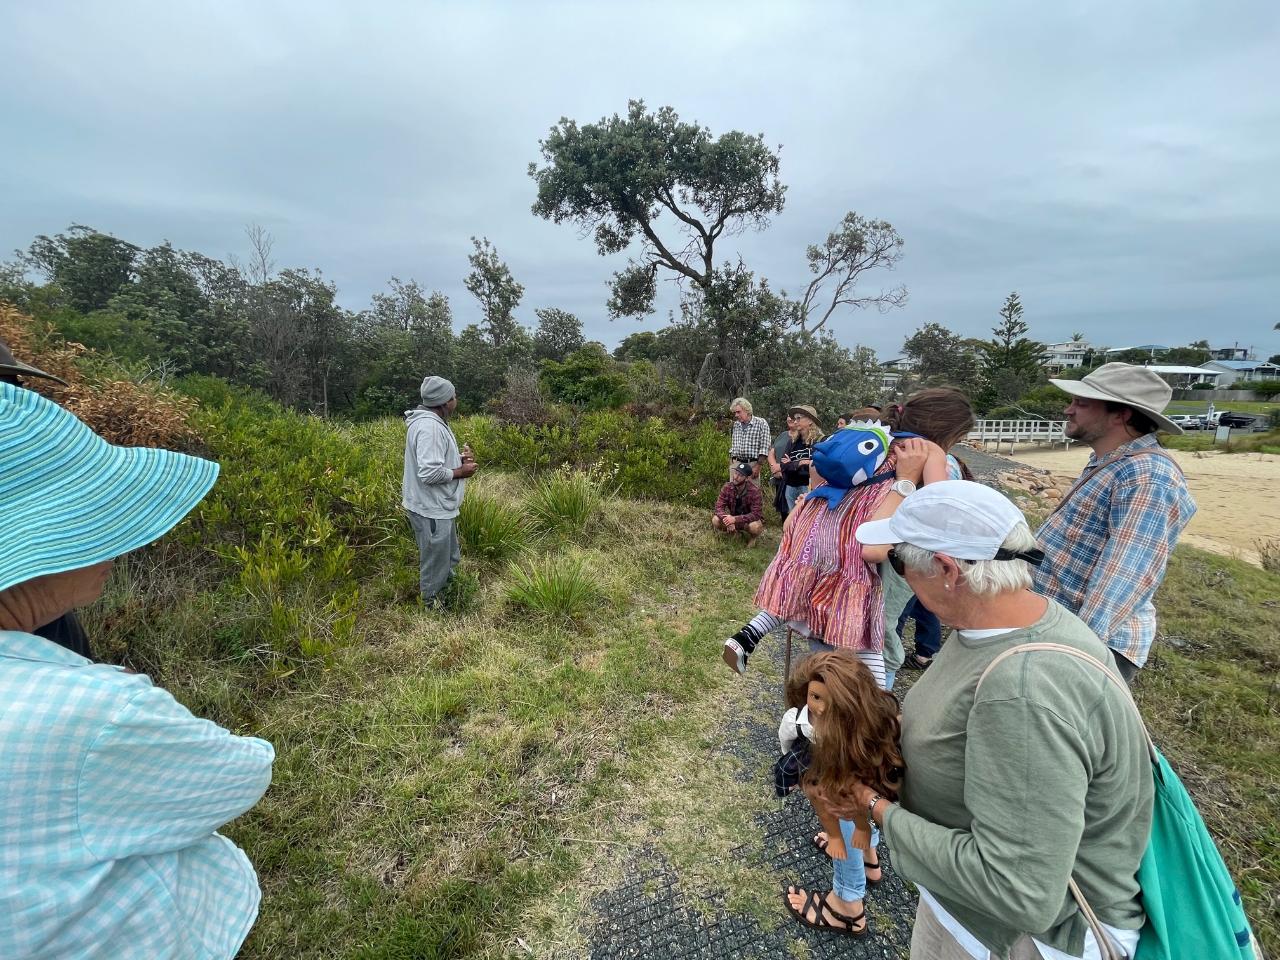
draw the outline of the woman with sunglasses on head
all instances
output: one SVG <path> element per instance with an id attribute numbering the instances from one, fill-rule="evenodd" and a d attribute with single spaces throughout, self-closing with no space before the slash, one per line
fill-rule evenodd
<path id="1" fill-rule="evenodd" d="M 840 816 L 865 810 L 885 833 L 900 874 L 918 884 L 920 897 L 911 947 L 912 960 L 1063 959 L 1100 957 L 1098 943 L 1068 887 L 1073 879 L 1101 922 L 1100 933 L 1132 957 L 1144 918 L 1136 875 L 1150 832 L 1153 786 L 1145 732 L 1102 642 L 1075 615 L 1032 591 L 1032 566 L 1043 559 L 1019 509 L 997 491 L 971 481 L 943 481 L 909 495 L 890 518 L 862 524 L 855 533 L 867 562 L 888 561 L 929 608 L 959 631 L 904 698 L 901 747 L 906 769 L 899 803 L 891 803 L 865 784 L 823 801 Z M 1052 643 L 1062 649 L 1011 650 L 1032 643 Z"/>

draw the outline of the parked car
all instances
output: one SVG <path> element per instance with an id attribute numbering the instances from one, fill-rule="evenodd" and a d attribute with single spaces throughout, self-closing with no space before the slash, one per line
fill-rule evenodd
<path id="1" fill-rule="evenodd" d="M 1207 418 L 1199 415 L 1172 415 L 1168 418 L 1184 430 L 1200 430 L 1206 427 Z"/>
<path id="2" fill-rule="evenodd" d="M 1218 418 L 1218 425 L 1233 428 L 1243 428 L 1252 426 L 1258 418 L 1250 415 L 1233 413 L 1229 411 L 1224 411 Z"/>

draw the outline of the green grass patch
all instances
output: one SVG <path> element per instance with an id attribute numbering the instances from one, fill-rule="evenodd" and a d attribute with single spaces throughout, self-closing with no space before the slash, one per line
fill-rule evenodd
<path id="1" fill-rule="evenodd" d="M 1227 453 L 1251 453 L 1280 454 L 1280 430 L 1273 430 L 1263 433 L 1233 434 L 1230 440 L 1223 443 L 1215 443 L 1213 431 L 1193 432 L 1179 436 L 1171 435 L 1161 435 L 1161 444 L 1167 448 L 1194 452 L 1216 450 Z"/>

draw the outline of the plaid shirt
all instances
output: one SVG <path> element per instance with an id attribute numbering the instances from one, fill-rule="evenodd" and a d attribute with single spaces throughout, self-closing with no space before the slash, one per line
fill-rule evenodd
<path id="1" fill-rule="evenodd" d="M 768 423 L 764 418 L 753 416 L 748 422 L 743 423 L 735 419 L 732 429 L 730 455 L 731 459 L 744 462 L 751 462 L 767 455 L 772 445 Z"/>
<path id="2" fill-rule="evenodd" d="M 1179 469 L 1164 456 L 1146 451 L 1159 450 L 1156 436 L 1149 433 L 1100 458 L 1092 457 L 1066 503 L 1048 518 L 1036 535 L 1046 557 L 1035 573 L 1035 589 L 1076 613 L 1105 643 L 1139 667 L 1145 663 L 1155 632 L 1154 595 L 1164 576 L 1168 557 L 1196 508 Z"/>
<path id="3" fill-rule="evenodd" d="M 233 958 L 256 918 L 260 896 L 255 872 L 242 851 L 213 831 L 253 806 L 269 785 L 274 751 L 264 740 L 238 736 L 194 715 L 143 676 L 89 661 L 46 640 L 25 633 L 0 631 L 0 924 L 0 957 L 128 960 Z"/>
<path id="4" fill-rule="evenodd" d="M 738 486 L 732 480 L 724 484 L 720 490 L 714 512 L 719 517 L 734 516 L 736 523 L 745 524 L 763 520 L 762 496 L 759 488 L 751 479 Z"/>

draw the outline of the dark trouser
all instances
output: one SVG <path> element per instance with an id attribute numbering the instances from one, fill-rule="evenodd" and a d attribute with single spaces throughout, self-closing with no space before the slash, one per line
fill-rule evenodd
<path id="1" fill-rule="evenodd" d="M 455 519 L 438 519 L 424 517 L 409 511 L 408 516 L 415 535 L 420 557 L 420 590 L 423 603 L 432 601 L 446 585 L 453 570 L 460 561 L 460 549 L 457 537 Z"/>
<path id="2" fill-rule="evenodd" d="M 87 635 L 73 611 L 35 630 L 35 634 L 72 651 L 88 659 L 93 659 Z"/>
<path id="3" fill-rule="evenodd" d="M 779 515 L 781 519 L 785 520 L 789 513 L 789 507 L 786 495 L 786 484 L 784 479 L 780 477 L 774 477 L 771 482 L 773 486 L 774 496 L 773 504 L 776 511 Z"/>
<path id="4" fill-rule="evenodd" d="M 1139 667 L 1123 655 L 1114 650 L 1111 650 L 1112 656 L 1115 662 L 1117 669 L 1121 676 L 1127 683 L 1131 684 L 1138 673 Z"/>
<path id="5" fill-rule="evenodd" d="M 906 620 L 915 619 L 915 653 L 921 657 L 931 658 L 937 654 L 941 646 L 941 626 L 937 616 L 923 606 L 914 595 L 898 618 L 897 629 L 901 636 Z"/>

